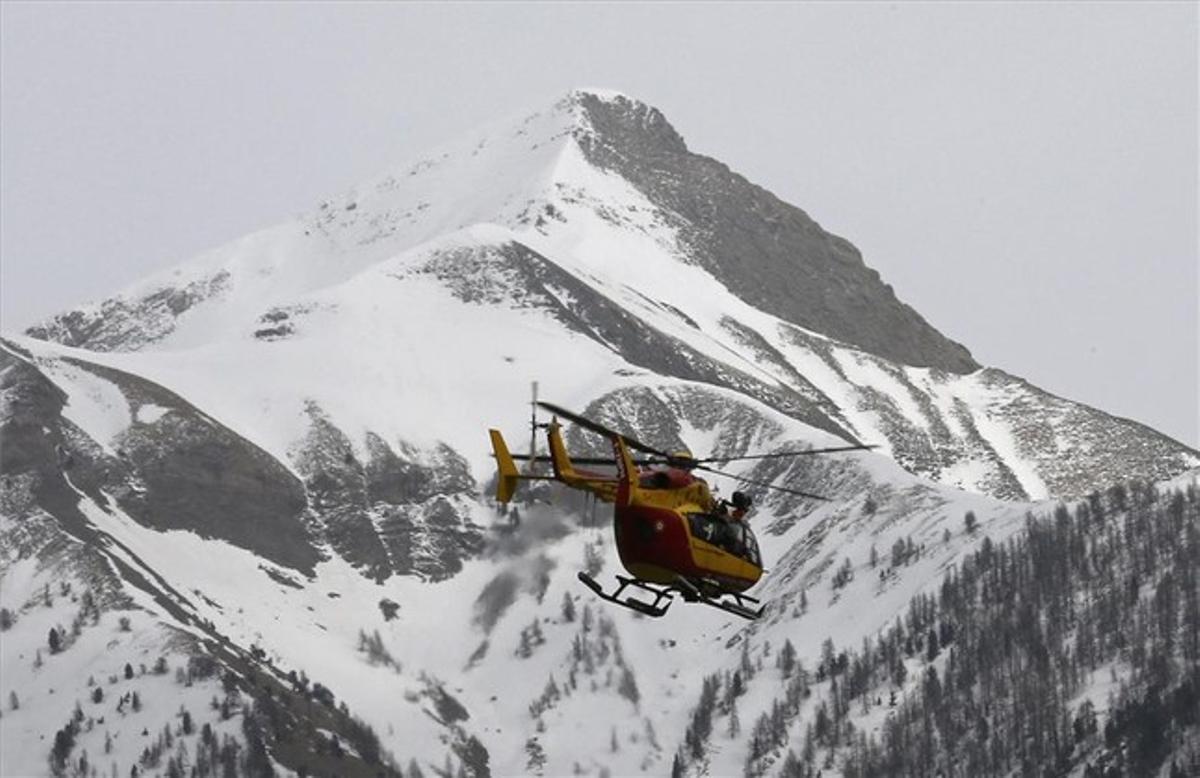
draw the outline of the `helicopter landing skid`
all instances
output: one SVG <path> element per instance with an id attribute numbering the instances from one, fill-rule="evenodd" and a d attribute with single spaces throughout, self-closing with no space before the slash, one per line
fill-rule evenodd
<path id="1" fill-rule="evenodd" d="M 691 581 L 682 577 L 677 577 L 677 588 L 687 602 L 699 602 L 749 620 L 757 620 L 762 614 L 766 606 L 761 606 L 756 609 L 746 603 L 757 605 L 761 602 L 757 598 L 731 591 L 724 591 L 714 597 L 703 592 Z"/>
<path id="2" fill-rule="evenodd" d="M 600 585 L 591 576 L 584 572 L 578 572 L 578 579 L 602 599 L 635 611 L 644 615 L 657 618 L 665 614 L 672 601 L 674 590 L 670 588 L 660 589 L 640 580 L 619 576 L 617 578 L 620 584 L 612 594 L 606 593 Z M 649 592 L 655 596 L 654 603 L 649 603 L 629 597 L 620 600 L 620 595 L 629 585 Z"/>

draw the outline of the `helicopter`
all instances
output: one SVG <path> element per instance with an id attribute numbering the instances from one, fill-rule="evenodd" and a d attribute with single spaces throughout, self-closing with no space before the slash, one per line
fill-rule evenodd
<path id="1" fill-rule="evenodd" d="M 750 479 L 715 469 L 708 463 L 768 459 L 871 449 L 876 446 L 862 444 L 731 457 L 695 457 L 688 451 L 668 453 L 551 403 L 535 400 L 531 425 L 531 452 L 527 455 L 513 455 L 499 430 L 489 430 L 498 473 L 496 500 L 508 504 L 521 480 L 554 480 L 574 489 L 582 490 L 613 506 L 613 530 L 620 560 L 629 576 L 617 575 L 618 586 L 609 593 L 588 573 L 580 570 L 577 578 L 603 600 L 651 617 L 662 617 L 678 595 L 686 602 L 701 603 L 752 621 L 762 615 L 765 605 L 745 592 L 757 583 L 765 571 L 755 535 L 744 518 L 753 501 L 745 492 L 734 491 L 730 501 L 718 500 L 706 481 L 694 473 L 700 471 L 733 478 L 741 482 L 817 500 L 827 500 L 823 496 Z M 559 417 L 610 440 L 612 457 L 570 458 L 563 440 Z M 533 449 L 538 429 L 545 429 L 550 456 L 537 455 Z M 555 415 L 548 424 L 537 423 L 536 408 L 541 407 Z M 582 469 L 576 466 L 615 465 L 615 474 Z M 552 475 L 534 473 L 535 464 L 549 461 Z M 522 473 L 515 462 L 528 462 L 530 469 Z M 653 600 L 637 599 L 637 591 L 653 596 Z M 631 450 L 648 456 L 636 460 Z"/>

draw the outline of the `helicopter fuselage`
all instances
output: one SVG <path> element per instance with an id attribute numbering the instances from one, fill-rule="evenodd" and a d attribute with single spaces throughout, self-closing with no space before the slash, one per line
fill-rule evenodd
<path id="1" fill-rule="evenodd" d="M 717 504 L 706 481 L 696 477 L 688 470 L 674 467 L 643 469 L 634 468 L 622 441 L 614 439 L 614 452 L 617 462 L 619 486 L 614 501 L 614 535 L 622 565 L 637 579 L 658 584 L 675 585 L 682 577 L 704 593 L 727 591 L 741 592 L 756 584 L 763 572 L 756 540 L 746 524 L 725 514 L 717 514 Z"/>
<path id="2" fill-rule="evenodd" d="M 683 577 L 702 590 L 742 592 L 757 584 L 763 569 L 752 560 L 758 559 L 758 549 L 752 533 L 744 524 L 723 519 L 701 511 L 698 506 L 681 506 L 683 510 L 644 505 L 616 506 L 614 510 L 614 535 L 621 563 L 634 578 L 658 584 L 671 585 Z M 710 540 L 699 535 L 706 532 Z"/>

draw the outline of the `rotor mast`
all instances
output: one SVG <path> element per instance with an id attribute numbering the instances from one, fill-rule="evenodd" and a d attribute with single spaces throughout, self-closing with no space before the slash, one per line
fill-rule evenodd
<path id="1" fill-rule="evenodd" d="M 536 380 L 531 382 L 531 405 L 530 438 L 529 458 L 526 471 L 530 474 L 535 474 L 537 470 L 536 449 L 538 426 L 537 414 L 538 404 L 538 383 Z"/>

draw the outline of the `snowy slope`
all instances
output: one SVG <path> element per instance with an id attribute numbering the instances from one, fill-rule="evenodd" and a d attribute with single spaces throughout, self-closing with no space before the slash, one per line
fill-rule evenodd
<path id="1" fill-rule="evenodd" d="M 796 505 L 786 496 L 762 496 L 755 520 L 771 572 L 758 593 L 773 604 L 763 622 L 750 626 L 715 612 L 678 605 L 667 620 L 655 621 L 601 607 L 574 581 L 574 572 L 598 557 L 602 576 L 618 572 L 602 514 L 594 527 L 586 510 L 575 516 L 547 506 L 525 506 L 522 536 L 488 528 L 482 553 L 451 578 L 432 583 L 407 575 L 374 582 L 333 553 L 306 575 L 270 563 L 248 550 L 186 531 L 158 531 L 140 525 L 114 505 L 80 504 L 92 528 L 115 540 L 139 566 L 162 573 L 172 591 L 189 593 L 187 610 L 238 645 L 260 647 L 278 668 L 300 672 L 327 686 L 380 733 L 384 746 L 404 762 L 415 757 L 428 770 L 473 737 L 486 751 L 496 774 L 521 773 L 542 762 L 543 774 L 608 770 L 617 775 L 667 770 L 695 700 L 700 679 L 736 664 L 741 639 L 760 647 L 789 638 L 802 657 L 816 658 L 826 638 L 848 647 L 888 626 L 918 591 L 935 591 L 944 570 L 983 539 L 963 531 L 962 516 L 971 510 L 994 542 L 1023 527 L 1027 504 L 1005 502 L 922 483 L 879 454 L 863 453 L 770 475 L 831 494 L 833 503 Z M 705 440 L 732 454 L 749 444 L 769 448 L 828 442 L 829 437 L 730 391 L 657 380 L 647 396 L 641 383 L 595 399 L 598 412 L 615 404 L 644 413 L 674 412 L 686 442 L 700 450 Z M 123 440 L 120 424 L 143 414 L 115 406 L 74 406 L 73 398 L 98 393 L 93 382 L 59 366 L 49 368 L 68 397 L 63 414 L 119 447 Z M 883 558 L 898 540 L 916 544 L 918 558 L 877 578 L 869 560 L 873 546 Z M 747 746 L 736 739 L 709 755 L 706 769 L 717 775 L 740 772 Z M 757 709 L 769 705 L 777 690 L 759 687 L 739 704 L 747 722 Z M 483 500 L 472 509 L 471 521 L 482 527 L 505 524 Z M 388 661 L 372 665 L 360 634 L 376 635 Z M 856 573 L 847 587 L 834 589 L 829 582 L 845 559 Z M 380 602 L 398 604 L 397 618 L 386 619 Z M 187 626 L 160 612 L 160 625 L 177 629 Z M 448 721 L 441 712 L 461 706 L 464 718 Z M 574 621 L 564 616 L 564 597 L 572 600 Z M 473 469 L 487 470 L 486 457 L 476 454 Z M 55 365 L 47 346 L 38 362 Z"/>
<path id="2" fill-rule="evenodd" d="M 85 500 L 81 505 L 89 522 L 147 569 L 160 571 L 176 592 L 190 592 L 188 610 L 240 646 L 260 646 L 278 667 L 301 671 L 331 688 L 355 712 L 373 724 L 391 752 L 437 766 L 453 738 L 442 725 L 421 713 L 441 683 L 470 715 L 457 726 L 484 745 L 498 775 L 528 770 L 530 740 L 545 757 L 546 775 L 573 771 L 580 754 L 592 754 L 582 768 L 625 774 L 665 770 L 695 694 L 696 680 L 728 663 L 727 641 L 744 631 L 744 625 L 715 612 L 687 613 L 657 622 L 603 608 L 580 591 L 573 572 L 585 565 L 590 545 L 603 561 L 605 573 L 616 572 L 613 550 L 603 526 L 579 527 L 580 519 L 546 507 L 526 506 L 524 526 L 533 537 L 492 536 L 483 555 L 447 581 L 430 584 L 413 577 L 394 577 L 378 585 L 335 556 L 318 564 L 309 578 L 272 565 L 251 552 L 185 531 L 161 532 L 141 526 L 113 504 L 106 510 Z M 945 526 L 957 526 L 965 509 L 975 510 L 996 535 L 1020 524 L 1021 508 L 920 483 L 878 454 L 862 454 L 808 473 L 805 479 L 839 499 L 796 521 L 792 510 L 776 510 L 769 498 L 756 519 L 763 528 L 764 554 L 776 566 L 763 593 L 775 603 L 766 624 L 793 624 L 792 602 L 802 587 L 815 592 L 832 572 L 826 558 L 850 556 L 861 566 L 872 542 L 882 547 L 903 536 L 932 545 Z M 903 584 L 849 591 L 828 604 L 814 596 L 800 651 L 815 654 L 826 634 L 845 644 L 886 625 L 915 589 L 936 583 L 938 571 L 968 542 L 964 537 L 907 574 Z M 694 409 L 682 412 L 693 438 L 734 439 L 756 418 L 761 442 L 777 445 L 826 442 L 829 438 L 732 393 L 667 382 L 653 392 L 660 402 Z M 705 427 L 704 401 L 739 408 L 740 431 Z M 359 632 L 377 633 L 395 665 L 370 666 L 359 648 Z M 870 520 L 862 512 L 863 494 L 872 494 L 885 521 Z M 537 623 L 539 634 L 528 657 L 521 657 L 522 633 Z M 69 399 L 86 393 L 88 382 L 68 383 L 58 371 Z M 378 604 L 385 599 L 400 604 L 397 618 L 385 621 Z M 481 503 L 472 516 L 482 526 L 500 520 Z M 636 703 L 620 691 L 626 669 L 636 685 Z M 575 622 L 563 618 L 564 596 L 575 604 Z M 586 655 L 578 659 L 573 644 L 579 635 Z M 543 699 L 552 678 L 560 693 Z M 163 625 L 183 627 L 162 613 Z M 92 430 L 111 429 L 87 418 Z"/>

